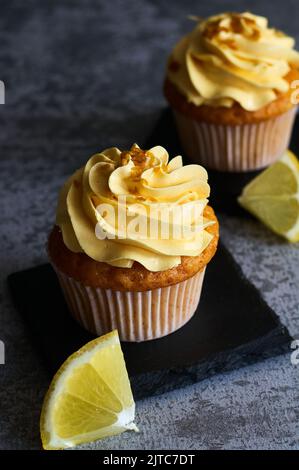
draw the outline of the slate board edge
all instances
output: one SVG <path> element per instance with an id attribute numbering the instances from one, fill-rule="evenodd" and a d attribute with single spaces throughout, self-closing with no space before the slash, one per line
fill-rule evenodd
<path id="1" fill-rule="evenodd" d="M 232 349 L 225 350 L 207 358 L 203 361 L 181 368 L 172 368 L 168 370 L 158 371 L 154 371 L 144 374 L 139 374 L 130 378 L 134 396 L 137 400 L 145 398 L 149 396 L 156 396 L 197 383 L 219 373 L 224 373 L 264 361 L 270 358 L 285 354 L 290 351 L 290 344 L 293 339 L 286 328 L 281 324 L 269 333 L 259 338 L 259 341 L 255 340 Z M 266 350 L 263 349 L 270 337 L 274 341 L 275 346 Z M 149 393 L 147 376 L 150 375 L 152 386 Z M 238 356 L 236 361 L 230 361 L 231 354 Z M 216 360 L 218 367 L 212 367 Z M 138 388 L 138 393 L 134 392 Z M 143 381 L 145 385 L 143 388 Z"/>
<path id="2" fill-rule="evenodd" d="M 184 368 L 173 368 L 166 370 L 153 370 L 144 374 L 139 374 L 130 376 L 131 383 L 134 395 L 137 400 L 150 396 L 155 396 L 199 382 L 218 373 L 223 373 L 233 370 L 277 356 L 288 352 L 290 343 L 293 339 L 286 328 L 281 322 L 277 314 L 267 305 L 270 313 L 277 323 L 277 327 L 257 340 L 229 349 L 222 351 L 208 357 L 203 361 L 184 366 Z M 48 360 L 47 356 L 43 351 L 43 344 L 38 340 L 38 336 L 31 322 L 26 322 L 26 316 L 22 313 L 24 309 L 21 302 L 17 300 L 15 293 L 13 279 L 15 275 L 34 270 L 39 267 L 49 265 L 49 262 L 45 264 L 23 270 L 19 272 L 10 274 L 7 278 L 8 285 L 14 307 L 21 315 L 27 331 L 37 352 L 40 353 L 41 359 L 47 370 L 50 376 L 52 367 Z M 228 254 L 234 261 L 240 276 L 251 286 L 255 288 L 245 276 L 240 266 L 235 261 L 228 249 Z M 275 341 L 275 346 L 265 351 L 263 349 L 269 338 Z M 147 386 L 149 382 L 147 378 L 150 374 L 152 386 L 150 393 Z M 239 357 L 234 361 L 229 360 L 232 354 Z M 216 360 L 218 364 L 217 367 L 212 367 Z M 146 389 L 141 385 L 144 382 Z M 266 304 L 265 300 L 262 297 L 262 301 Z M 254 346 L 254 352 L 251 350 Z M 135 392 L 138 387 L 138 393 Z"/>

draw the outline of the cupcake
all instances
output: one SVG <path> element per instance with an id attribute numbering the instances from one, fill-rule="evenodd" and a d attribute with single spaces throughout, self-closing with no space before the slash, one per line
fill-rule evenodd
<path id="1" fill-rule="evenodd" d="M 83 167 L 76 171 L 66 182 L 60 192 L 55 225 L 48 239 L 48 252 L 51 263 L 57 275 L 71 314 L 84 328 L 99 336 L 116 328 L 122 341 L 146 341 L 164 336 L 183 326 L 193 315 L 199 302 L 206 267 L 216 251 L 219 234 L 218 222 L 212 208 L 207 205 L 210 190 L 205 169 L 198 165 L 183 166 L 181 156 L 169 160 L 167 151 L 160 145 L 144 152 L 136 144 L 128 151 L 121 151 L 117 148 L 110 148 L 92 156 Z"/>
<path id="2" fill-rule="evenodd" d="M 222 171 L 239 172 L 258 169 L 267 166 L 280 157 L 288 146 L 297 106 L 292 103 L 291 95 L 294 90 L 291 86 L 292 82 L 299 78 L 299 53 L 293 49 L 295 41 L 280 31 L 268 27 L 268 22 L 266 18 L 247 13 L 226 13 L 211 17 L 205 20 L 197 19 L 196 28 L 176 45 L 169 58 L 164 86 L 164 94 L 173 110 L 182 147 L 185 153 L 194 161 L 208 168 Z"/>

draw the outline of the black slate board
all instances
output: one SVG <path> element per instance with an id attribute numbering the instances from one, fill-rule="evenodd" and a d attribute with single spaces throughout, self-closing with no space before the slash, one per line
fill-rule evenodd
<path id="1" fill-rule="evenodd" d="M 287 351 L 291 340 L 289 333 L 276 315 L 264 301 L 257 290 L 245 277 L 227 249 L 220 243 L 217 253 L 207 268 L 202 297 L 197 311 L 192 319 L 180 330 L 164 338 L 142 343 L 122 343 L 123 350 L 135 398 L 160 394 L 201 380 L 213 374 L 255 362 Z M 16 307 L 24 318 L 33 341 L 45 361 L 49 373 L 53 375 L 65 358 L 94 337 L 79 326 L 72 318 L 69 313 L 54 272 L 48 263 L 28 270 L 12 274 L 8 278 L 9 287 Z"/>

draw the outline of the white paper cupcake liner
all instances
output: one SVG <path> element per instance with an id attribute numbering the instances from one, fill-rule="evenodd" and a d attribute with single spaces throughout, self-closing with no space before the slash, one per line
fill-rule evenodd
<path id="1" fill-rule="evenodd" d="M 213 124 L 197 121 L 184 115 L 174 111 L 175 118 L 180 139 L 183 150 L 192 160 L 210 169 L 222 171 L 239 172 L 257 169 L 265 167 L 269 165 L 278 159 L 288 147 L 289 143 L 297 107 L 293 107 L 292 109 L 282 114 L 258 123 L 238 125 L 234 126 Z"/>
<path id="2" fill-rule="evenodd" d="M 175 285 L 142 292 L 128 291 L 124 292 L 86 286 L 61 272 L 54 267 L 70 311 L 76 320 L 87 330 L 99 336 L 117 328 L 121 340 L 135 342 L 150 340 L 164 336 L 178 329 L 188 322 L 193 315 L 199 303 L 205 270 L 205 268 L 192 277 Z"/>

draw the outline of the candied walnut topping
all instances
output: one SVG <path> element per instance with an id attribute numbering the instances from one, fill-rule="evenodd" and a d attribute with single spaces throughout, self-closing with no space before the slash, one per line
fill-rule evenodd
<path id="1" fill-rule="evenodd" d="M 143 150 L 139 148 L 137 144 L 134 144 L 130 150 L 123 151 L 121 154 L 121 165 L 123 166 L 127 164 L 131 159 L 135 165 L 131 170 L 131 178 L 132 182 L 138 183 L 141 179 L 141 175 L 148 165 L 148 161 L 150 156 L 148 152 Z M 133 194 L 138 194 L 138 186 L 131 188 L 130 192 Z"/>
<path id="2" fill-rule="evenodd" d="M 145 168 L 146 164 L 147 154 L 146 156 L 146 151 L 143 150 L 138 147 L 135 143 L 131 148 L 131 149 L 127 151 L 123 151 L 121 154 L 121 164 L 122 166 L 127 164 L 130 159 L 133 161 L 135 166 Z"/>
<path id="3" fill-rule="evenodd" d="M 227 39 L 222 41 L 224 45 L 226 45 L 231 49 L 237 50 L 236 49 L 238 48 L 236 42 L 231 39 Z"/>
<path id="4" fill-rule="evenodd" d="M 206 26 L 203 32 L 203 37 L 207 38 L 208 39 L 212 39 L 216 36 L 222 31 L 228 32 L 229 30 L 225 27 L 220 26 L 220 19 L 219 19 L 212 22 Z"/>
<path id="5" fill-rule="evenodd" d="M 222 18 L 220 18 L 208 24 L 205 28 L 203 32 L 203 37 L 206 37 L 208 39 L 212 39 L 219 35 L 222 32 L 229 32 L 230 30 L 234 33 L 243 35 L 248 38 L 255 41 L 259 39 L 261 35 L 260 31 L 254 20 L 243 15 L 236 13 L 231 13 L 230 29 L 221 25 Z M 232 42 L 230 45 L 227 41 L 223 41 L 229 45 L 229 47 L 235 48 L 235 44 Z"/>
<path id="6" fill-rule="evenodd" d="M 137 195 L 139 190 L 138 185 L 142 177 L 143 172 L 147 169 L 154 166 L 156 161 L 156 157 L 148 150 L 143 150 L 139 148 L 137 144 L 134 144 L 130 150 L 124 151 L 122 152 L 120 157 L 122 166 L 126 165 L 130 160 L 133 161 L 134 165 L 131 169 L 131 173 L 130 178 L 131 182 L 136 183 L 136 185 L 131 186 L 130 190 L 131 194 Z M 144 200 L 144 198 L 140 195 L 140 199 Z"/>
<path id="7" fill-rule="evenodd" d="M 130 153 L 127 151 L 123 151 L 121 154 L 120 158 L 121 166 L 126 166 L 129 161 L 130 157 Z"/>

